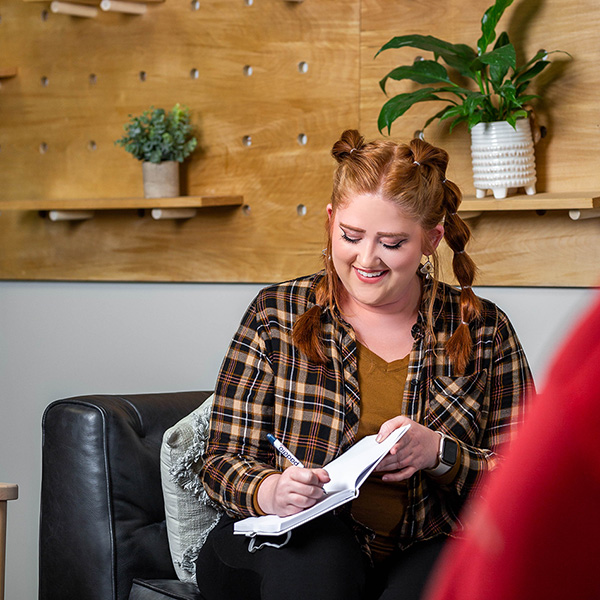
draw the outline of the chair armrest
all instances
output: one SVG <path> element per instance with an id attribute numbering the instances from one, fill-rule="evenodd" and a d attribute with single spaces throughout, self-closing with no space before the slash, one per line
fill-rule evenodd
<path id="1" fill-rule="evenodd" d="M 57 401 L 48 406 L 43 416 L 42 481 L 40 516 L 40 600 L 63 600 L 68 597 L 83 600 L 126 600 L 134 578 L 175 578 L 167 541 L 160 473 L 160 449 L 163 432 L 200 405 L 212 392 L 178 392 L 158 394 L 81 396 Z"/>

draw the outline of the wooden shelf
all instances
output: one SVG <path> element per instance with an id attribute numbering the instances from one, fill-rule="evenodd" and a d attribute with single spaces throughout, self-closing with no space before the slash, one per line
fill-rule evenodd
<path id="1" fill-rule="evenodd" d="M 522 211 L 529 210 L 587 210 L 600 208 L 600 192 L 591 192 L 539 193 L 531 196 L 525 195 L 510 196 L 505 199 L 495 200 L 492 195 L 488 198 L 478 199 L 472 196 L 465 196 L 458 212 Z"/>
<path id="2" fill-rule="evenodd" d="M 0 200 L 0 210 L 32 210 L 36 211 L 55 210 L 122 210 L 164 208 L 195 208 L 241 206 L 243 202 L 243 196 L 181 196 L 181 197 L 149 199 L 145 198 L 62 199 L 40 199 Z M 496 201 L 493 197 L 478 199 L 471 196 L 465 196 L 458 212 L 480 212 L 550 210 L 584 210 L 600 208 L 600 192 L 583 193 L 579 192 L 568 193 L 539 193 L 533 196 L 519 195 Z"/>
<path id="3" fill-rule="evenodd" d="M 241 206 L 243 202 L 243 196 L 182 196 L 171 198 L 116 198 L 94 199 L 47 199 L 25 200 L 0 200 L 0 211 L 9 210 L 32 211 L 65 210 L 125 210 L 171 208 L 196 208 L 229 207 Z"/>
<path id="4" fill-rule="evenodd" d="M 0 67 L 0 79 L 15 77 L 17 75 L 17 71 L 18 71 L 17 67 Z"/>

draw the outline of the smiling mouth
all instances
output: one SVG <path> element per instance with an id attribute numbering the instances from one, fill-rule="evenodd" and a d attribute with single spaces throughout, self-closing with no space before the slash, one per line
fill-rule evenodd
<path id="1" fill-rule="evenodd" d="M 360 276 L 365 278 L 370 279 L 376 278 L 381 276 L 387 272 L 386 270 L 376 271 L 366 271 L 355 267 L 355 268 L 357 272 Z"/>

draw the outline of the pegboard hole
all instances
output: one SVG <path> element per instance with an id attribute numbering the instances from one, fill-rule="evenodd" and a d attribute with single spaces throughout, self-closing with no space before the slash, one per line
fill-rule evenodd
<path id="1" fill-rule="evenodd" d="M 308 64 L 306 61 L 302 61 L 298 63 L 298 71 L 303 74 L 308 72 Z"/>
<path id="2" fill-rule="evenodd" d="M 248 65 L 245 65 L 243 68 L 243 72 L 245 76 L 250 76 L 253 74 L 253 70 L 252 66 Z"/>
<path id="3" fill-rule="evenodd" d="M 50 14 L 48 10 L 44 9 L 43 11 L 42 9 L 40 16 L 42 21 L 45 22 L 49 19 Z"/>
<path id="4" fill-rule="evenodd" d="M 88 79 L 90 85 L 95 85 L 97 82 L 97 75 L 93 73 L 91 74 L 90 74 Z"/>
<path id="5" fill-rule="evenodd" d="M 88 150 L 92 151 L 96 151 L 97 149 L 97 144 L 94 140 L 90 140 L 88 143 Z"/>
<path id="6" fill-rule="evenodd" d="M 242 211 L 244 215 L 248 215 L 251 213 L 251 209 L 250 205 L 247 205 L 247 204 L 242 207 Z"/>
<path id="7" fill-rule="evenodd" d="M 245 5 L 248 6 L 252 6 L 254 2 L 254 0 L 244 0 Z"/>
<path id="8" fill-rule="evenodd" d="M 297 207 L 296 211 L 298 215 L 299 216 L 303 217 L 304 216 L 307 214 L 307 209 L 306 205 L 302 204 L 299 204 Z"/>
<path id="9" fill-rule="evenodd" d="M 144 71 L 140 71 L 139 74 L 139 79 L 141 82 L 145 82 L 147 79 L 147 73 Z"/>
<path id="10" fill-rule="evenodd" d="M 40 81 L 42 86 L 45 87 L 46 87 L 49 85 L 49 81 L 48 77 L 44 76 L 42 76 Z"/>
<path id="11" fill-rule="evenodd" d="M 193 79 L 198 79 L 199 77 L 199 71 L 197 68 L 193 68 L 190 72 L 190 77 Z"/>
<path id="12" fill-rule="evenodd" d="M 298 144 L 302 145 L 303 146 L 307 144 L 307 138 L 306 134 L 302 133 L 300 133 L 297 138 Z"/>
<path id="13" fill-rule="evenodd" d="M 47 153 L 48 149 L 48 146 L 46 142 L 41 142 L 39 146 L 39 150 L 40 154 L 44 154 Z"/>
<path id="14" fill-rule="evenodd" d="M 252 145 L 252 140 L 251 136 L 247 135 L 242 138 L 242 142 L 244 146 L 249 147 Z"/>
<path id="15" fill-rule="evenodd" d="M 200 6 L 200 1 L 198 0 L 192 0 L 191 3 L 191 8 L 194 12 L 195 11 L 199 10 Z"/>

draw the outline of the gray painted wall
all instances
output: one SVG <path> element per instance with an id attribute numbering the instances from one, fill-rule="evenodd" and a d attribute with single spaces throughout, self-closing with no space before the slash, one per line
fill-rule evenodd
<path id="1" fill-rule="evenodd" d="M 41 438 L 41 417 L 46 406 L 55 399 L 86 393 L 127 393 L 211 389 L 224 352 L 245 308 L 261 286 L 250 284 L 156 284 L 111 283 L 0 282 L 0 481 L 19 484 L 20 498 L 8 504 L 6 599 L 11 600 L 35 600 L 37 596 L 37 543 L 39 510 Z M 507 312 L 518 332 L 539 386 L 549 359 L 559 342 L 591 300 L 593 291 L 584 289 L 507 288 L 478 288 L 476 293 L 494 301 Z"/>

